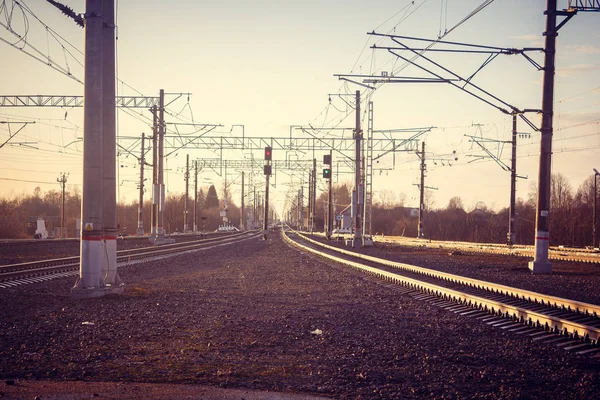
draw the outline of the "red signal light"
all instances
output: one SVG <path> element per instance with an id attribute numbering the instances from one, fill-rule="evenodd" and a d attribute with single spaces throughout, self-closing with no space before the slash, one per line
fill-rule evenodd
<path id="1" fill-rule="evenodd" d="M 271 161 L 272 157 L 272 148 L 270 147 L 265 147 L 264 159 L 270 161 Z"/>

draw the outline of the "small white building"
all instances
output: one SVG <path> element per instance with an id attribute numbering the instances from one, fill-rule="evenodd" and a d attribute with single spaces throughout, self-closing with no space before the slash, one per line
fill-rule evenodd
<path id="1" fill-rule="evenodd" d="M 353 226 L 353 219 L 351 213 L 351 205 L 348 205 L 347 207 L 342 210 L 339 214 L 341 216 L 340 227 L 342 229 L 348 229 L 352 230 Z"/>

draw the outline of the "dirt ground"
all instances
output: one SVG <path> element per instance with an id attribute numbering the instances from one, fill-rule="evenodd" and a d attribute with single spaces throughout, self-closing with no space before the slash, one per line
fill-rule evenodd
<path id="1" fill-rule="evenodd" d="M 542 344 L 417 300 L 339 266 L 332 266 L 285 245 L 278 236 L 271 235 L 269 241 L 253 240 L 232 246 L 121 268 L 120 275 L 127 287 L 123 295 L 75 302 L 70 298 L 73 277 L 0 290 L 0 393 L 9 398 L 146 398 L 309 398 L 316 396 L 347 399 L 466 398 L 506 399 L 527 398 L 594 398 L 600 391 L 600 361 L 568 353 L 550 344 Z M 512 267 L 523 281 L 530 276 L 521 271 L 521 260 L 502 261 L 386 248 L 365 250 L 416 264 L 448 264 L 443 268 L 509 276 Z M 202 389 L 234 389 L 234 392 L 203 393 Z M 567 275 L 560 279 L 596 279 L 585 275 Z"/>

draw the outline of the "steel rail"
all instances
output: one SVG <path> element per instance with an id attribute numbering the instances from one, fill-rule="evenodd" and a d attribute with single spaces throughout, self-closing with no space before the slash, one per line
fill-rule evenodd
<path id="1" fill-rule="evenodd" d="M 150 261 L 156 259 L 160 259 L 170 255 L 174 256 L 196 251 L 206 250 L 221 246 L 233 244 L 230 242 L 239 242 L 253 238 L 260 234 L 256 232 L 244 232 L 244 233 L 217 238 L 213 238 L 198 241 L 175 244 L 179 246 L 166 245 L 156 248 L 152 248 L 148 251 L 149 248 L 137 249 L 131 249 L 138 251 L 134 254 L 122 254 L 117 256 L 117 262 L 119 266 L 124 266 L 136 261 Z M 9 282 L 13 280 L 24 278 L 55 274 L 79 269 L 79 257 L 69 257 L 69 258 L 41 261 L 30 263 L 14 264 L 18 266 L 26 266 L 33 263 L 34 267 L 23 269 L 3 272 L 0 268 L 0 282 Z M 59 265 L 46 266 L 48 261 L 58 261 L 63 262 Z M 121 254 L 130 250 L 122 250 Z M 12 267 L 13 265 L 2 267 Z"/>
<path id="2" fill-rule="evenodd" d="M 464 284 L 477 288 L 516 298 L 552 306 L 559 308 L 569 309 L 584 314 L 600 316 L 600 305 L 596 305 L 539 293 L 522 289 L 515 288 L 503 285 L 438 271 L 427 268 L 415 266 L 408 264 L 390 261 L 375 257 L 354 252 L 321 243 L 296 232 L 300 236 L 310 242 L 330 250 L 368 261 L 437 278 L 452 282 Z"/>
<path id="3" fill-rule="evenodd" d="M 0 274 L 11 271 L 22 271 L 30 269 L 34 269 L 42 267 L 58 265 L 70 264 L 75 262 L 79 262 L 79 256 L 72 256 L 61 258 L 33 261 L 13 264 L 0 265 Z M 136 254 L 145 252 L 149 249 L 156 249 L 175 248 L 186 245 L 190 243 L 210 243 L 210 242 L 223 239 L 220 237 L 211 237 L 202 239 L 161 245 L 160 247 L 148 246 L 139 248 L 125 249 L 117 251 L 117 258 L 128 256 L 135 256 Z M 231 235 L 232 236 L 240 235 L 241 234 Z"/>
<path id="4" fill-rule="evenodd" d="M 511 255 L 519 257 L 533 257 L 533 246 L 525 245 L 515 245 L 508 247 L 505 245 L 494 243 L 479 243 L 446 241 L 434 241 L 430 242 L 422 241 L 418 242 L 406 239 L 402 240 L 391 238 L 380 238 L 378 237 L 373 240 L 379 243 L 388 243 L 416 247 L 426 247 L 435 246 L 445 248 L 450 248 L 463 250 L 467 252 L 479 254 L 502 254 Z M 591 249 L 563 248 L 552 246 L 549 249 L 549 259 L 554 260 L 600 264 L 600 252 Z"/>
<path id="5" fill-rule="evenodd" d="M 596 327 L 545 314 L 540 311 L 536 311 L 509 304 L 501 300 L 496 300 L 454 289 L 400 275 L 326 253 L 294 241 L 282 230 L 282 235 L 285 241 L 304 250 L 343 264 L 350 266 L 387 281 L 413 287 L 446 299 L 451 299 L 486 311 L 513 319 L 538 325 L 577 337 L 587 338 L 597 344 L 600 338 L 600 327 Z M 566 305 L 577 306 L 581 309 L 590 310 L 599 316 L 600 306 L 584 303 L 495 284 L 409 265 L 380 259 L 375 257 L 359 254 L 327 245 L 306 237 L 298 232 L 293 232 L 297 235 L 308 242 L 335 252 L 376 263 L 423 274 L 427 276 L 436 276 L 445 281 L 462 282 L 469 287 L 479 287 L 494 293 L 514 297 L 528 295 L 524 300 L 546 306 L 551 306 L 550 299 L 558 306 Z"/>
<path id="6" fill-rule="evenodd" d="M 508 245 L 499 243 L 488 243 L 466 242 L 454 241 L 432 240 L 394 236 L 388 236 L 384 237 L 375 237 L 373 238 L 382 243 L 390 243 L 407 244 L 413 246 L 424 246 L 428 245 L 465 247 L 490 248 L 496 248 L 499 250 L 503 250 L 508 251 L 517 249 L 532 250 L 534 246 L 523 244 L 514 244 L 509 247 Z M 565 247 L 557 246 L 550 246 L 548 249 L 559 252 L 568 252 L 590 254 L 600 254 L 599 250 L 588 248 Z"/>

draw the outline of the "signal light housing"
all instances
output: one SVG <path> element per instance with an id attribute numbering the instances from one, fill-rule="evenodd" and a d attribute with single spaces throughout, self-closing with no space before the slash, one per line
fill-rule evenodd
<path id="1" fill-rule="evenodd" d="M 272 148 L 270 147 L 265 147 L 264 158 L 265 160 L 270 161 L 272 160 Z"/>
<path id="2" fill-rule="evenodd" d="M 331 177 L 331 168 L 324 168 L 323 171 L 323 178 L 328 179 L 332 178 Z"/>

